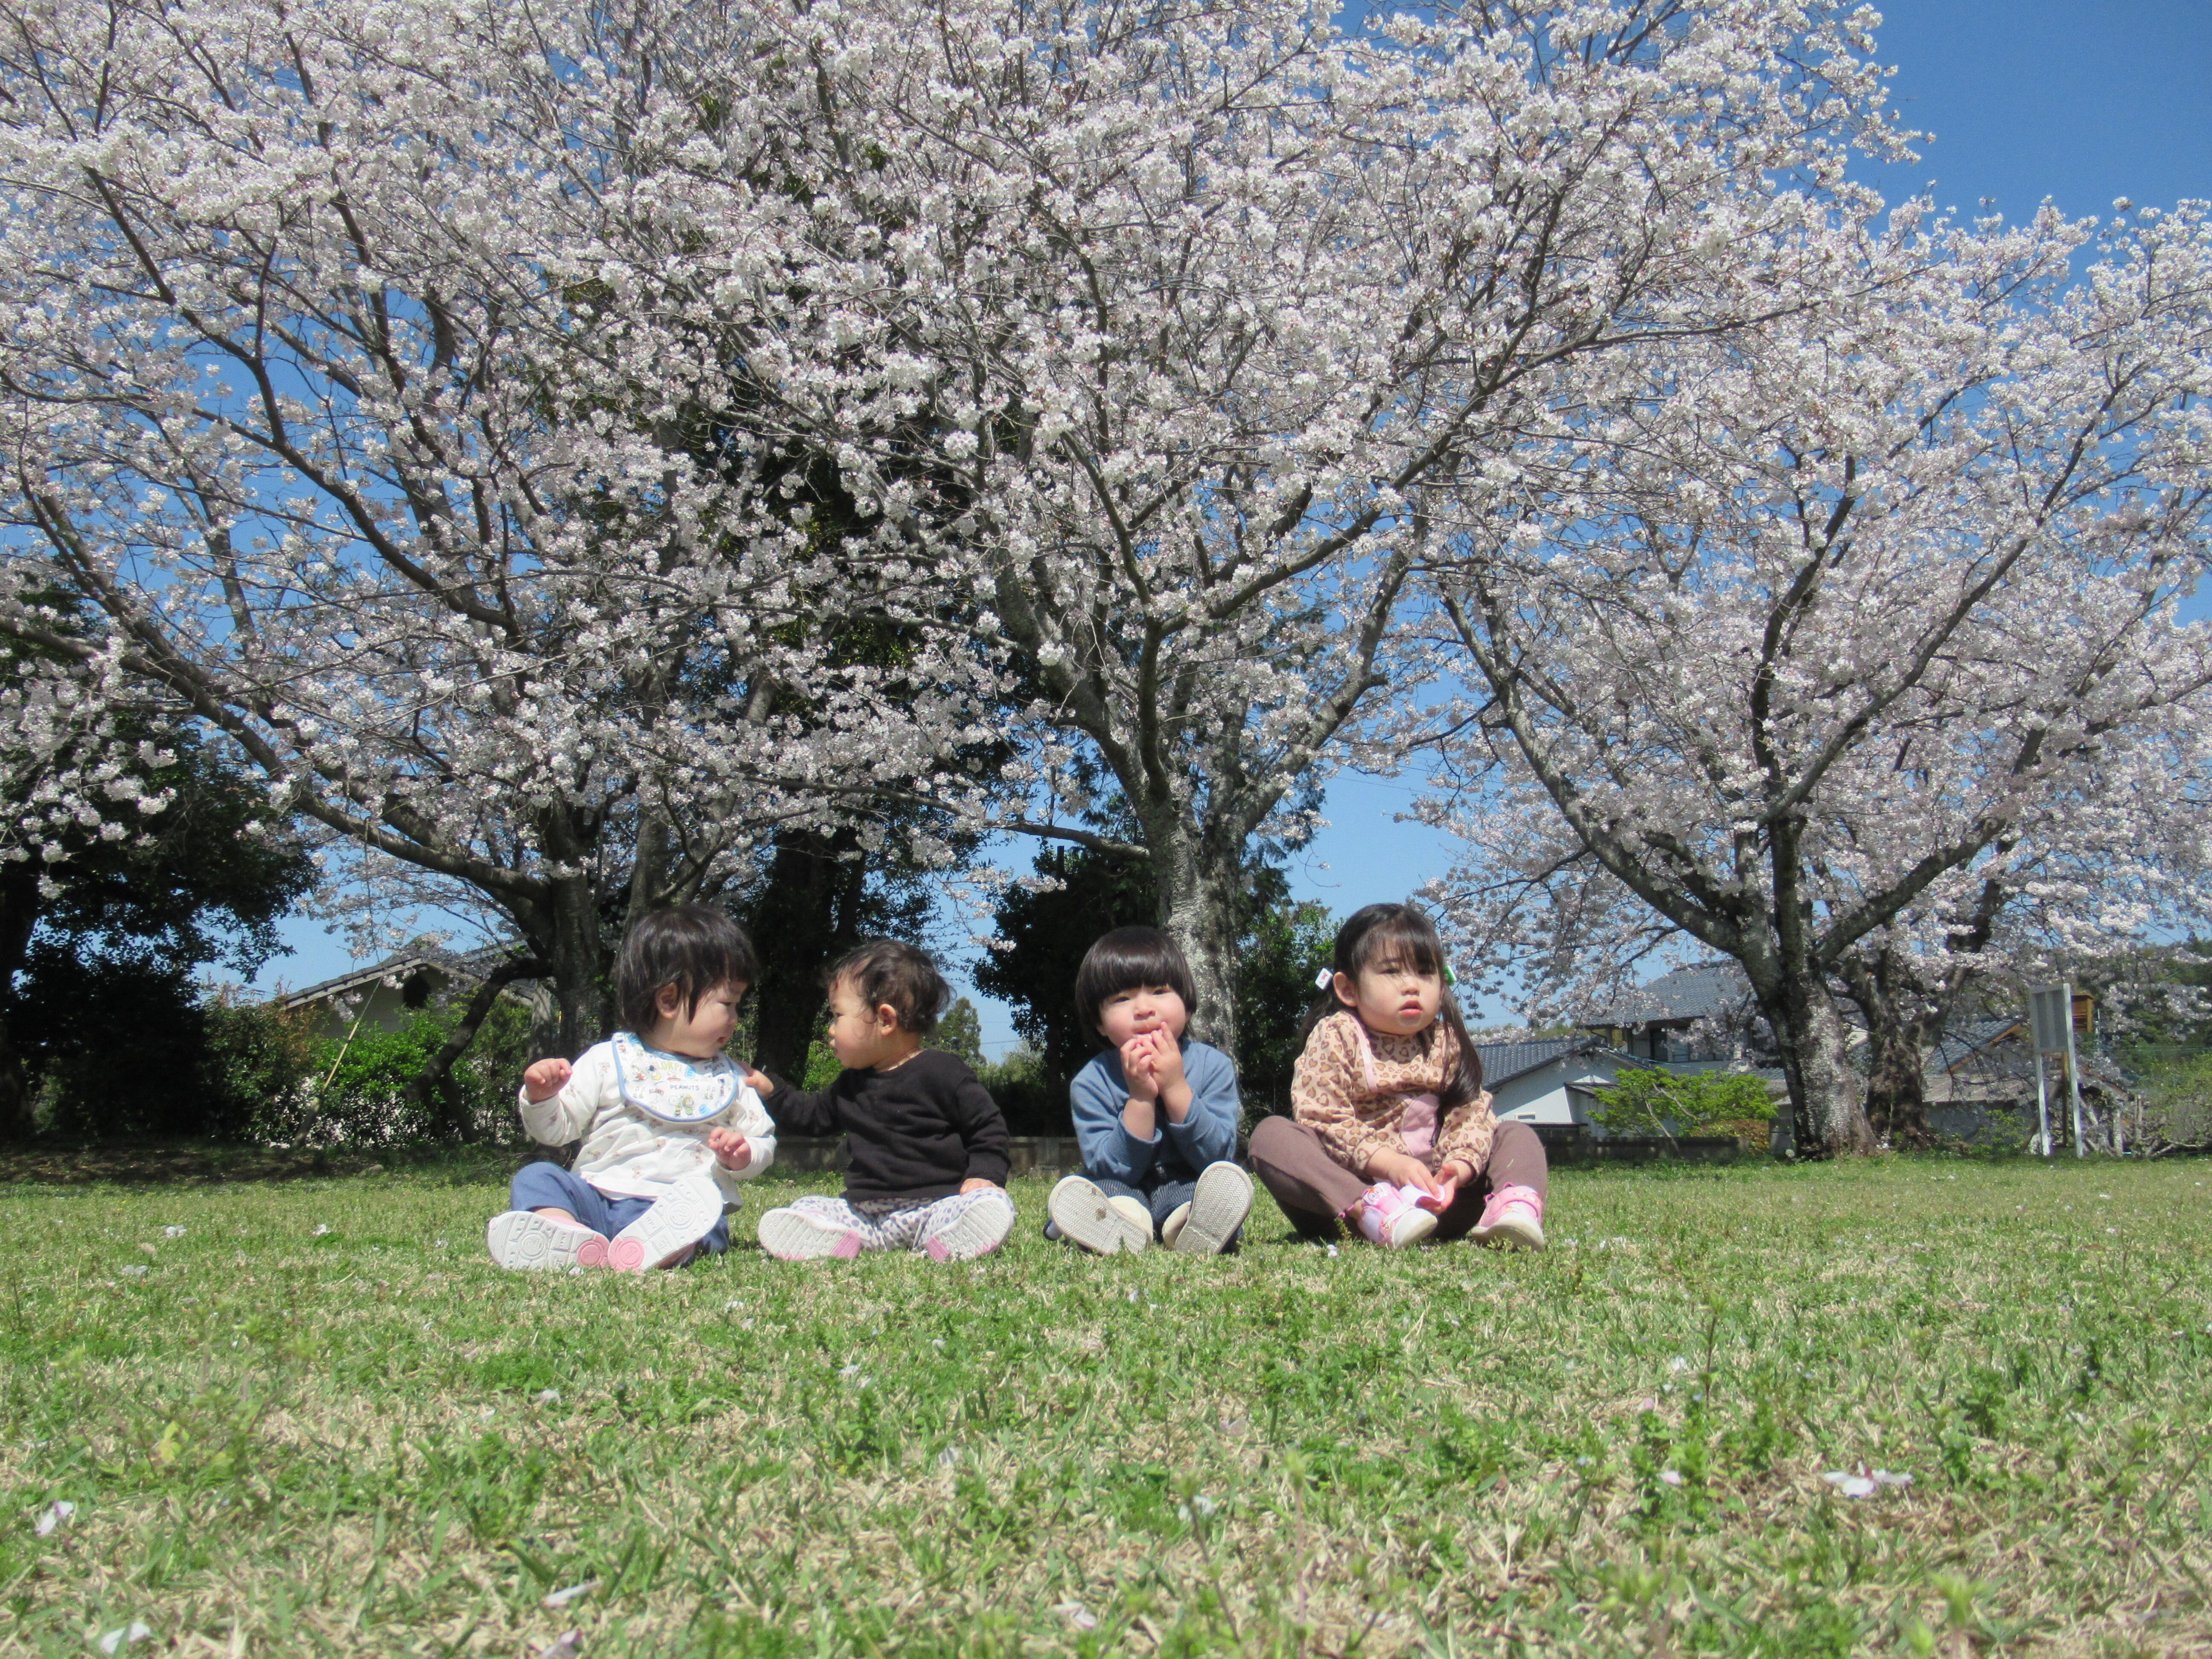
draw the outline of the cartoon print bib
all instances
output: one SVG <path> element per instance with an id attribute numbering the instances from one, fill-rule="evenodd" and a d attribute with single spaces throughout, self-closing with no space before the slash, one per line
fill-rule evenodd
<path id="1" fill-rule="evenodd" d="M 693 1124 L 717 1116 L 732 1103 L 743 1084 L 742 1073 L 727 1056 L 718 1055 L 710 1060 L 696 1060 L 648 1048 L 633 1033 L 617 1032 L 611 1041 L 618 1087 L 624 1101 L 657 1120 L 673 1124 Z"/>

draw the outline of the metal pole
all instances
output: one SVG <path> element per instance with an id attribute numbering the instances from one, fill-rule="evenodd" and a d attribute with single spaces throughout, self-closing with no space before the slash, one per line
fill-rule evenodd
<path id="1" fill-rule="evenodd" d="M 2071 1103 L 2071 1120 L 2077 1158 L 2086 1158 L 2087 1149 L 2082 1131 L 2082 1110 L 2072 1006 L 2072 988 L 2069 981 L 2061 986 L 2065 1017 L 2066 1054 Z"/>
<path id="2" fill-rule="evenodd" d="M 2039 1044 L 2031 1044 L 2036 1048 L 2035 1062 L 2039 1130 L 2039 1137 L 2040 1154 L 2047 1158 L 2052 1154 L 2048 1095 L 2044 1055 Z"/>

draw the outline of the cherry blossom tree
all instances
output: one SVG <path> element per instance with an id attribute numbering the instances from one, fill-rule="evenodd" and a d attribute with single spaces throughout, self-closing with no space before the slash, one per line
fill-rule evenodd
<path id="1" fill-rule="evenodd" d="M 932 428 L 938 471 L 927 488 L 884 486 L 975 586 L 974 636 L 1011 657 L 1027 701 L 1014 731 L 1031 810 L 998 826 L 1147 860 L 1159 916 L 1191 958 L 1210 1039 L 1234 1046 L 1236 886 L 1250 838 L 1303 830 L 1297 792 L 1326 773 L 1340 736 L 1385 700 L 1407 706 L 1436 669 L 1413 574 L 1444 555 L 1435 495 L 1503 465 L 1571 404 L 1586 363 L 1741 328 L 1796 299 L 1741 280 L 1738 241 L 1814 220 L 1852 142 L 1887 143 L 1861 18 L 1761 0 L 1447 5 L 1341 35 L 1312 7 L 1287 0 L 1119 8 L 1084 0 L 913 5 L 868 0 L 809 20 L 851 157 L 848 217 L 883 228 L 878 287 L 852 302 L 887 367 L 878 431 Z M 1097 826 L 1123 811 L 1135 826 L 1126 839 Z M 1810 258 L 1826 233 L 1816 222 L 1801 237 Z"/>
<path id="2" fill-rule="evenodd" d="M 92 730 L 114 687 L 156 688 L 264 785 L 270 824 L 297 814 L 320 828 L 358 905 L 445 902 L 511 927 L 556 984 L 566 1046 L 594 1035 L 609 949 L 643 906 L 724 890 L 775 828 L 838 823 L 952 754 L 997 684 L 988 654 L 921 629 L 942 606 L 878 505 L 852 506 L 818 444 L 840 383 L 872 362 L 839 323 L 849 227 L 817 215 L 808 181 L 830 164 L 815 79 L 774 15 L 647 1 L 606 8 L 388 7 L 347 0 L 60 0 L 0 21 L 0 165 L 9 196 L 0 236 L 1 632 L 70 674 L 10 707 L 52 727 L 69 712 Z M 46 782 L 58 812 L 130 818 L 94 769 Z"/>
<path id="3" fill-rule="evenodd" d="M 1872 1142 L 1831 986 L 1884 951 L 1930 965 L 1971 953 L 2002 925 L 2073 948 L 2146 923 L 2202 852 L 2202 824 L 2161 809 L 2185 780 L 2202 781 L 2212 639 L 2174 611 L 2203 573 L 2212 483 L 2212 231 L 2198 205 L 2124 216 L 2096 234 L 2047 214 L 2023 228 L 1925 227 L 1913 207 L 1832 269 L 1828 304 L 1772 318 L 1753 333 L 1620 368 L 1643 394 L 1616 395 L 1486 498 L 1469 493 L 1452 560 L 1438 564 L 1443 609 L 1474 690 L 1452 756 L 1468 787 L 1449 815 L 1470 840 L 1470 865 L 1449 884 L 1462 937 L 1498 947 L 1555 928 L 1535 977 L 1558 985 L 1672 932 L 1740 962 L 1784 1056 L 1801 1152 L 1854 1151 Z M 1797 253 L 1743 242 L 1736 255 L 1753 272 L 1777 252 Z"/>

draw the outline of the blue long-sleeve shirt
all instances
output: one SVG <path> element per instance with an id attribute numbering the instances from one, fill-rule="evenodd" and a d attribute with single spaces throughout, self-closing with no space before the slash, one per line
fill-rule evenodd
<path id="1" fill-rule="evenodd" d="M 1165 1182 L 1194 1180 L 1209 1164 L 1235 1157 L 1240 1102 L 1234 1065 L 1226 1054 L 1209 1045 L 1186 1038 L 1180 1042 L 1186 1079 L 1194 1092 L 1191 1108 L 1183 1123 L 1170 1122 L 1164 1107 L 1156 1104 L 1154 1136 L 1143 1141 L 1127 1133 L 1121 1115 L 1129 1095 L 1118 1051 L 1109 1049 L 1094 1057 L 1073 1079 L 1070 1088 L 1072 1114 L 1086 1177 L 1108 1178 L 1146 1189 Z"/>

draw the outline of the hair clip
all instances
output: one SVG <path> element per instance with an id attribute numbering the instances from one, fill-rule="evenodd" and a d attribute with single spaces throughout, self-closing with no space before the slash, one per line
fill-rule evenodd
<path id="1" fill-rule="evenodd" d="M 1326 992 L 1332 988 L 1334 977 L 1334 970 L 1330 968 L 1324 968 L 1317 974 L 1315 982 L 1317 990 Z"/>
<path id="2" fill-rule="evenodd" d="M 1456 987 L 1457 978 L 1448 958 L 1443 962 L 1443 980 L 1446 986 Z"/>

